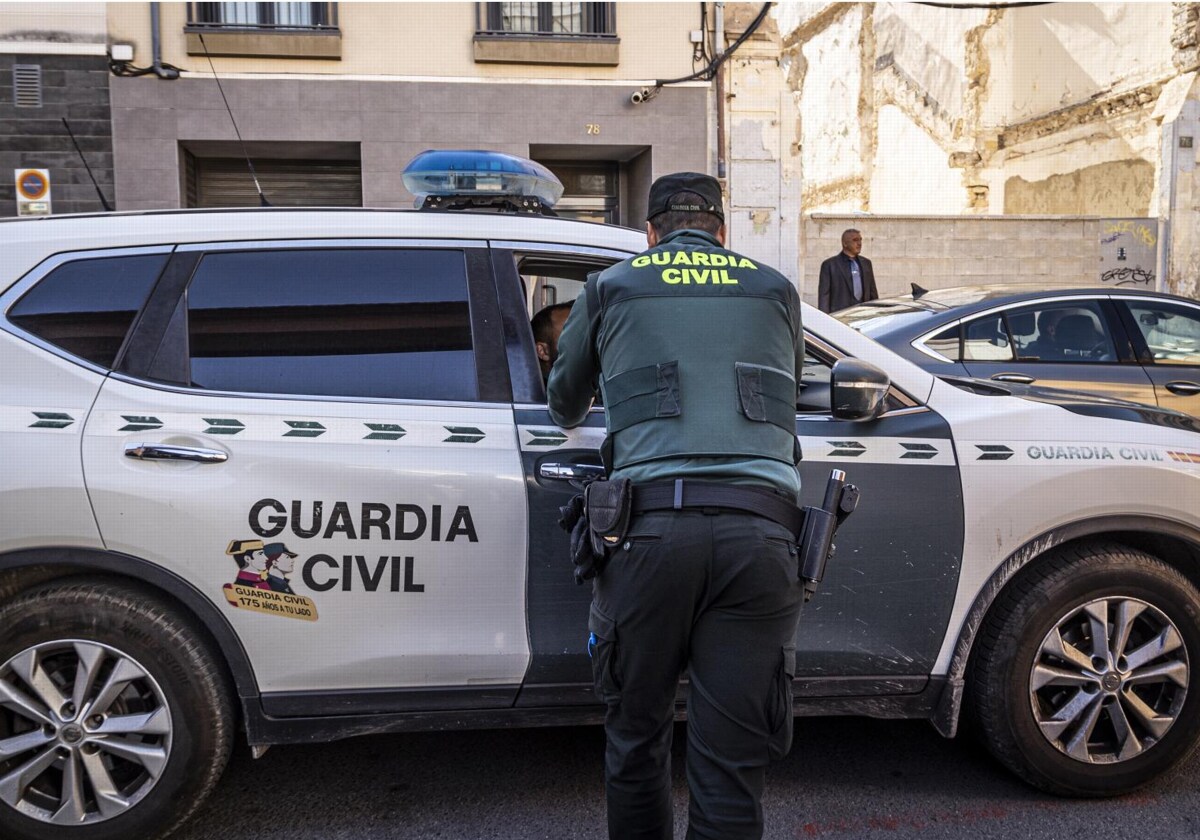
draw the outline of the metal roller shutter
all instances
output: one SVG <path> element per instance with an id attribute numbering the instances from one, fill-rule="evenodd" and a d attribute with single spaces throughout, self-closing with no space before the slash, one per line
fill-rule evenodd
<path id="1" fill-rule="evenodd" d="M 268 202 L 274 206 L 362 206 L 362 185 L 361 162 L 352 160 L 268 160 L 256 159 L 253 166 Z M 187 206 L 203 208 L 258 206 L 259 200 L 245 160 L 236 158 L 207 158 L 188 155 Z"/>

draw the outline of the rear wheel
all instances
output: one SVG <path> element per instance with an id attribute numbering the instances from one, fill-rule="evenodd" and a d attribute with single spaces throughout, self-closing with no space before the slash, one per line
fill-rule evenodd
<path id="1" fill-rule="evenodd" d="M 1195 748 L 1200 730 L 1200 690 L 1192 679 L 1200 665 L 1200 594 L 1182 574 L 1149 554 L 1114 544 L 1069 547 L 1019 577 L 1001 595 L 982 630 L 970 682 L 977 727 L 991 752 L 1021 777 L 1040 788 L 1064 795 L 1100 796 L 1121 794 L 1146 784 L 1184 760 Z"/>
<path id="2" fill-rule="evenodd" d="M 100 840 L 161 837 L 188 818 L 212 789 L 227 760 L 232 738 L 232 712 L 225 680 L 203 638 L 188 623 L 145 595 L 108 582 L 53 583 L 0 607 L 0 799 L 0 836 L 25 840 Z"/>

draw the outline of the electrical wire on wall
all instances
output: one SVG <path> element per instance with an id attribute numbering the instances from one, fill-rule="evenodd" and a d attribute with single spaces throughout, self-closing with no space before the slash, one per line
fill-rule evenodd
<path id="1" fill-rule="evenodd" d="M 714 57 L 710 57 L 705 67 L 689 75 L 673 79 L 656 80 L 653 86 L 636 90 L 631 97 L 631 102 L 636 105 L 654 98 L 663 87 L 689 81 L 710 81 L 715 78 L 719 68 L 743 43 L 751 37 L 765 19 L 772 3 L 766 2 L 762 7 L 743 33 L 723 52 Z M 706 11 L 702 11 L 702 26 L 707 30 L 707 18 Z M 704 49 L 701 57 L 707 57 L 707 49 L 704 45 L 705 38 L 702 38 L 701 45 Z M 714 32 L 714 43 L 713 52 L 717 52 L 715 42 L 720 34 Z M 701 4 L 703 9 L 707 4 Z"/>

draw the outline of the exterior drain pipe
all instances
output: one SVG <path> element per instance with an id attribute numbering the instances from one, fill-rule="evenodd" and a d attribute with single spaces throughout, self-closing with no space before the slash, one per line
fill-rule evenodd
<path id="1" fill-rule="evenodd" d="M 725 118 L 725 110 L 726 106 L 724 89 L 725 73 L 725 62 L 721 62 L 718 66 L 715 80 L 717 144 L 717 178 L 724 181 L 727 177 Z M 715 58 L 719 58 L 725 50 L 724 15 L 724 2 L 715 2 L 714 26 Z"/>
<path id="2" fill-rule="evenodd" d="M 163 67 L 162 60 L 160 6 L 160 2 L 151 2 L 152 65 L 151 70 L 159 79 L 169 80 L 179 79 L 180 71 L 173 67 Z"/>

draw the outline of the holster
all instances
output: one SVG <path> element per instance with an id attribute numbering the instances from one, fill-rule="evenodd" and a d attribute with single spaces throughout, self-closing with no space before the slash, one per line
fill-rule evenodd
<path id="1" fill-rule="evenodd" d="M 621 543 L 628 529 L 632 507 L 632 484 L 628 478 L 592 481 L 585 489 L 585 515 L 589 522 L 589 530 L 594 554 L 606 557 L 610 548 Z"/>
<path id="2" fill-rule="evenodd" d="M 570 534 L 570 558 L 573 564 L 576 583 L 581 584 L 593 578 L 602 571 L 611 550 L 620 544 L 628 529 L 632 506 L 632 485 L 628 479 L 596 480 L 586 485 L 582 494 L 574 496 L 560 511 L 559 525 Z"/>

